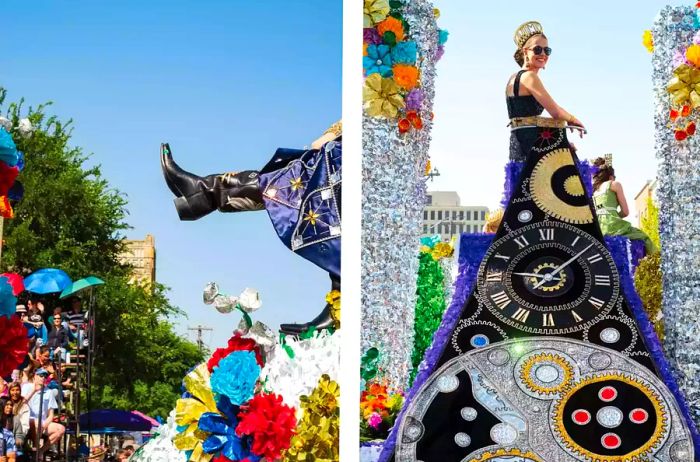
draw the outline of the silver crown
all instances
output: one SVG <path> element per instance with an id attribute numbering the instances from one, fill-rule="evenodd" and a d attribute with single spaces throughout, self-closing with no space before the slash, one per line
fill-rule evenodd
<path id="1" fill-rule="evenodd" d="M 514 42 L 518 48 L 522 48 L 529 39 L 534 35 L 543 34 L 543 29 L 540 23 L 536 21 L 528 21 L 519 26 L 516 30 L 514 36 Z"/>
<path id="2" fill-rule="evenodd" d="M 606 153 L 608 154 L 604 154 L 605 164 L 610 167 L 614 166 L 613 165 L 613 154 L 611 153 Z"/>

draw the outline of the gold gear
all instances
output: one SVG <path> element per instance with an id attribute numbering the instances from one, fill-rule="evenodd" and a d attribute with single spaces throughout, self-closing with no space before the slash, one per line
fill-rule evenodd
<path id="1" fill-rule="evenodd" d="M 585 192 L 582 183 L 577 175 L 572 175 L 565 180 L 564 184 L 564 188 L 567 193 L 572 196 L 577 197 L 584 195 Z"/>
<path id="2" fill-rule="evenodd" d="M 490 451 L 484 452 L 478 459 L 470 459 L 470 462 L 484 462 L 505 456 L 517 456 L 528 462 L 544 462 L 541 458 L 532 452 L 515 448 L 509 449 L 500 448 L 494 451 Z"/>
<path id="3" fill-rule="evenodd" d="M 587 377 L 573 384 L 561 394 L 555 405 L 553 416 L 553 430 L 563 444 L 571 451 L 576 454 L 598 462 L 624 462 L 636 460 L 647 460 L 647 456 L 662 442 L 662 438 L 668 427 L 668 421 L 666 409 L 657 393 L 640 380 L 627 374 L 613 373 L 604 373 Z M 623 382 L 640 390 L 652 403 L 657 419 L 656 426 L 652 435 L 647 442 L 638 448 L 626 454 L 617 456 L 613 455 L 602 455 L 594 453 L 578 445 L 569 435 L 564 426 L 564 409 L 567 402 L 575 392 L 590 384 L 608 380 L 615 380 Z"/>
<path id="4" fill-rule="evenodd" d="M 557 196 L 552 189 L 552 175 L 561 168 L 568 166 L 574 166 L 573 157 L 568 147 L 548 152 L 540 159 L 533 169 L 530 180 L 530 191 L 534 201 L 541 210 L 553 217 L 568 223 L 578 224 L 593 223 L 594 218 L 588 203 L 578 206 L 568 204 Z"/>
<path id="5" fill-rule="evenodd" d="M 573 368 L 569 362 L 562 356 L 550 353 L 539 353 L 527 358 L 521 367 L 520 374 L 520 378 L 528 389 L 534 392 L 549 395 L 558 393 L 569 387 L 573 378 Z M 551 387 L 544 386 L 532 380 L 531 375 L 532 370 L 539 362 L 547 362 L 554 363 L 562 369 L 564 376 L 561 382 Z"/>
<path id="6" fill-rule="evenodd" d="M 559 273 L 560 279 L 554 286 L 548 286 L 542 285 L 537 289 L 547 292 L 553 292 L 562 288 L 566 281 L 566 275 L 563 271 Z M 540 271 L 547 268 L 554 269 L 558 266 L 551 263 L 544 263 L 537 266 L 534 270 L 534 274 L 540 274 Z M 535 283 L 539 282 L 539 278 L 530 277 L 530 282 Z"/>

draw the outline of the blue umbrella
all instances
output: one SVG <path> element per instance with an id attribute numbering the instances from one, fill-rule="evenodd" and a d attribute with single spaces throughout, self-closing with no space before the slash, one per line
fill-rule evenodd
<path id="1" fill-rule="evenodd" d="M 54 268 L 46 268 L 35 271 L 24 279 L 25 290 L 32 293 L 41 294 L 60 292 L 72 283 L 70 277 L 62 270 Z"/>

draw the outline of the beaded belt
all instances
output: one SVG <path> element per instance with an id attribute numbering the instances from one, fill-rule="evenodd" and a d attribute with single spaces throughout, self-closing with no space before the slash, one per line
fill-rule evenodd
<path id="1" fill-rule="evenodd" d="M 511 129 L 515 129 L 529 127 L 540 127 L 557 128 L 562 129 L 567 127 L 566 121 L 547 117 L 537 116 L 530 116 L 526 117 L 520 117 L 512 118 L 509 125 Z"/>

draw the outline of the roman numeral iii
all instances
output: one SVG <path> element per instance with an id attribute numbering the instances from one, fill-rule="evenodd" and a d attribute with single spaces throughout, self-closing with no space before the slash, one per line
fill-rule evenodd
<path id="1" fill-rule="evenodd" d="M 610 276 L 606 275 L 595 275 L 594 277 L 594 281 L 595 285 L 600 286 L 609 286 L 611 285 L 611 281 Z"/>
<path id="2" fill-rule="evenodd" d="M 605 302 L 594 297 L 590 297 L 589 301 L 595 308 L 600 309 L 603 307 L 604 303 Z"/>

